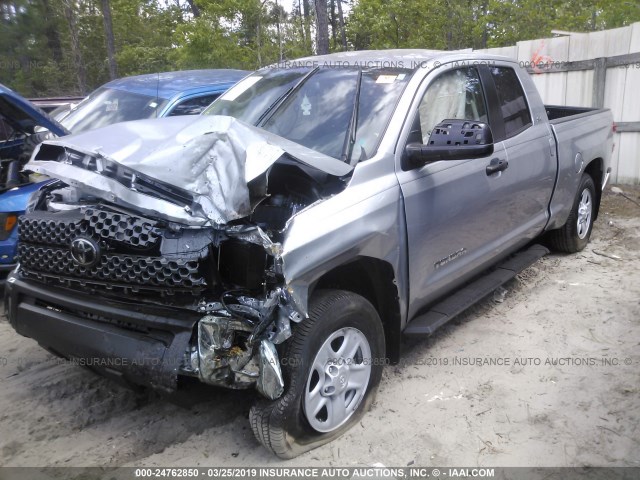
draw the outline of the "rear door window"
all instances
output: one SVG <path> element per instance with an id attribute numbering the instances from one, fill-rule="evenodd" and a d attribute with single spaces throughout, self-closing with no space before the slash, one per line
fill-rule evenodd
<path id="1" fill-rule="evenodd" d="M 531 116 L 522 87 L 516 73 L 512 68 L 504 67 L 492 67 L 490 70 L 495 84 L 501 113 L 504 119 L 505 137 L 509 138 L 519 133 L 529 127 L 532 123 Z"/>

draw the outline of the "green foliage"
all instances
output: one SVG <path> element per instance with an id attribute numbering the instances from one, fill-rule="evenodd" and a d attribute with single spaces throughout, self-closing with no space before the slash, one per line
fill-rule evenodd
<path id="1" fill-rule="evenodd" d="M 254 69 L 284 59 L 292 59 L 314 54 L 314 8 L 311 0 L 217 0 L 193 0 L 195 7 L 187 0 L 111 0 L 116 57 L 120 76 L 181 69 L 204 68 L 235 68 Z M 346 17 L 346 30 L 349 49 L 421 48 L 442 49 L 477 48 L 511 45 L 517 41 L 550 36 L 552 29 L 586 32 L 622 26 L 640 20 L 640 5 L 637 1 L 591 0 L 351 0 L 341 0 Z M 28 96 L 69 95 L 78 94 L 83 77 L 89 91 L 109 80 L 105 35 L 100 0 L 0 0 L 0 82 Z M 336 31 L 330 33 L 331 50 L 341 50 L 340 32 L 335 15 L 336 2 L 328 0 L 330 21 Z M 77 27 L 78 51 L 74 53 L 69 14 Z"/>
<path id="2" fill-rule="evenodd" d="M 359 0 L 352 10 L 348 24 L 349 41 L 356 49 L 377 48 L 423 48 L 444 49 L 475 48 L 514 45 L 517 41 L 548 37 L 553 29 L 583 32 L 619 27 L 640 20 L 640 3 L 610 0 L 440 0 Z"/>
<path id="3" fill-rule="evenodd" d="M 241 44 L 239 35 L 228 31 L 220 26 L 218 20 L 205 13 L 202 17 L 196 19 L 188 24 L 183 24 L 177 29 L 173 38 L 178 47 L 174 53 L 177 67 L 181 69 L 210 68 L 240 68 L 251 62 L 251 50 L 246 46 Z"/>

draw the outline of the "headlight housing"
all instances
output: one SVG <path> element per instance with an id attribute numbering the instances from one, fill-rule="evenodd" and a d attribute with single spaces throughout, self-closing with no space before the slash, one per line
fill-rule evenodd
<path id="1" fill-rule="evenodd" d="M 16 227 L 18 219 L 18 215 L 15 213 L 0 213 L 0 240 L 6 240 L 11 234 L 14 228 Z"/>

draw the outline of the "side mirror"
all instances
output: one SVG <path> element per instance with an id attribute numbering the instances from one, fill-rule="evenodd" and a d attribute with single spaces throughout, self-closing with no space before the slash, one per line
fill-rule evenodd
<path id="1" fill-rule="evenodd" d="M 492 133 L 489 124 L 468 120 L 449 119 L 444 120 L 433 128 L 427 144 L 411 143 L 407 144 L 405 148 L 406 157 L 411 166 L 415 167 L 422 166 L 430 162 L 444 160 L 460 160 L 485 157 L 491 155 L 494 150 Z"/>

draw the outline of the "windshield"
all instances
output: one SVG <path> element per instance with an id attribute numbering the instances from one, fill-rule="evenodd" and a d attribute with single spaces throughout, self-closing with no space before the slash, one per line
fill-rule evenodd
<path id="1" fill-rule="evenodd" d="M 370 157 L 374 154 L 397 101 L 409 78 L 411 71 L 406 69 L 371 69 L 361 70 L 355 67 L 327 67 L 316 68 L 274 69 L 257 72 L 243 80 L 214 102 L 204 113 L 210 115 L 228 115 L 257 126 L 290 140 L 337 159 L 349 161 L 351 156 L 360 161 Z"/>
<path id="2" fill-rule="evenodd" d="M 61 105 L 57 107 L 49 113 L 49 116 L 55 119 L 56 121 L 61 122 L 63 118 L 76 108 L 80 104 L 79 103 L 74 103 Z"/>
<path id="3" fill-rule="evenodd" d="M 155 118 L 166 104 L 167 100 L 151 96 L 133 93 L 121 90 L 106 88 L 100 88 L 80 103 L 66 116 L 60 122 L 74 134 L 102 127 L 120 122 L 144 119 Z"/>

